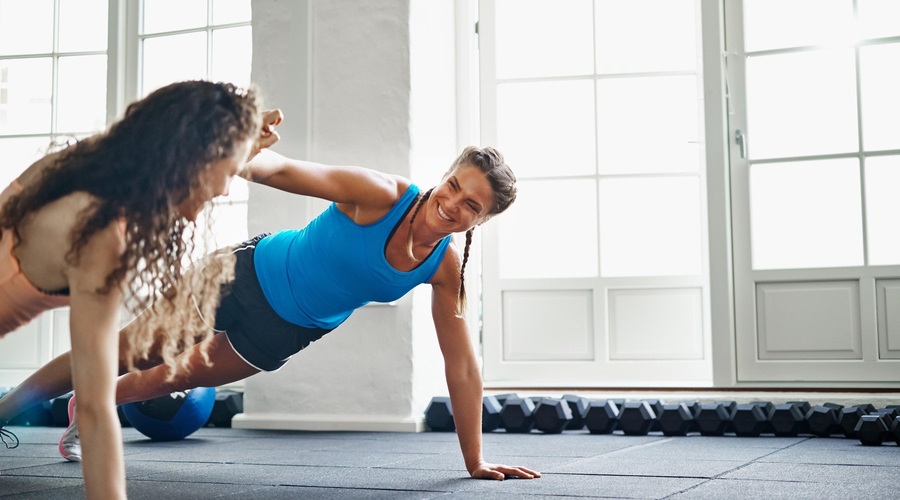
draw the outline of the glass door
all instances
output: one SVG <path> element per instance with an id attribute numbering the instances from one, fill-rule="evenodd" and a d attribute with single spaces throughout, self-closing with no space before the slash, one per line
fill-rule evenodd
<path id="1" fill-rule="evenodd" d="M 898 379 L 900 354 L 900 224 L 900 132 L 897 63 L 900 59 L 900 3 L 876 0 L 730 0 L 726 2 L 727 63 L 731 113 L 730 120 L 732 182 L 738 382 L 885 382 Z"/>
<path id="2" fill-rule="evenodd" d="M 710 385 L 711 376 L 704 153 L 700 139 L 703 135 L 703 97 L 700 58 L 700 3 L 693 0 L 645 0 L 624 2 L 603 0 L 482 0 L 479 16 L 482 142 L 497 146 L 519 177 L 519 197 L 509 211 L 484 226 L 484 375 L 487 384 L 603 386 Z"/>

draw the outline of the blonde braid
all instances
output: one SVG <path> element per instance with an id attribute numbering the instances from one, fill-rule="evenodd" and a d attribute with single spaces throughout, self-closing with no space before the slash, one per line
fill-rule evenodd
<path id="1" fill-rule="evenodd" d="M 466 231 L 466 241 L 463 256 L 463 260 L 460 272 L 460 284 L 458 296 L 457 311 L 457 315 L 463 315 L 467 306 L 467 300 L 465 286 L 465 269 L 469 256 L 471 243 L 473 238 L 474 228 L 471 228 Z"/>

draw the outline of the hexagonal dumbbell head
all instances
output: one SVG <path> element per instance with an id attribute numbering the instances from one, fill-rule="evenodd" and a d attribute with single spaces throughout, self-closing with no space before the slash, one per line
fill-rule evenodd
<path id="1" fill-rule="evenodd" d="M 452 408 L 449 397 L 433 397 L 425 411 L 426 422 L 428 426 L 432 431 L 449 432 L 455 431 L 455 421 L 454 423 Z"/>
<path id="2" fill-rule="evenodd" d="M 502 426 L 502 420 L 500 415 L 502 408 L 502 406 L 494 396 L 488 395 L 483 397 L 482 426 L 482 432 L 491 432 Z"/>
<path id="3" fill-rule="evenodd" d="M 781 403 L 775 405 L 769 417 L 775 435 L 782 437 L 793 437 L 798 435 L 803 431 L 805 424 L 805 415 L 802 411 L 801 407 L 793 403 Z"/>
<path id="4" fill-rule="evenodd" d="M 217 427 L 231 428 L 232 424 L 232 420 L 235 415 L 243 412 L 243 394 L 235 391 L 225 390 L 217 390 L 215 396 L 215 400 L 207 425 L 213 425 Z"/>
<path id="5" fill-rule="evenodd" d="M 900 416 L 900 409 L 891 407 L 887 407 L 885 408 L 881 408 L 869 413 L 870 414 L 876 414 L 882 416 L 882 417 L 889 428 L 895 417 Z"/>
<path id="6" fill-rule="evenodd" d="M 572 415 L 572 419 L 566 427 L 567 430 L 579 430 L 585 427 L 583 414 L 587 407 L 588 401 L 587 399 L 576 395 L 568 394 L 563 396 L 563 400 L 568 403 Z"/>
<path id="7" fill-rule="evenodd" d="M 860 418 L 855 428 L 855 431 L 861 443 L 867 446 L 880 446 L 883 442 L 889 430 L 884 418 L 880 415 L 876 414 L 868 414 L 861 417 Z"/>
<path id="8" fill-rule="evenodd" d="M 532 430 L 534 423 L 534 419 L 533 414 L 535 407 L 533 403 L 530 399 L 524 399 L 516 397 L 511 397 L 506 399 L 501 412 L 501 417 L 503 425 L 507 432 L 516 433 L 527 433 Z"/>
<path id="9" fill-rule="evenodd" d="M 661 432 L 659 425 L 659 418 L 663 409 L 663 406 L 666 404 L 664 400 L 658 399 L 645 399 L 641 401 L 647 402 L 650 407 L 653 411 L 656 417 L 653 422 L 649 431 L 650 432 Z"/>
<path id="10" fill-rule="evenodd" d="M 732 427 L 733 431 L 737 436 L 746 437 L 757 437 L 767 431 L 768 418 L 765 410 L 765 406 L 755 403 L 749 403 L 745 404 L 738 404 L 736 407 L 732 417 Z"/>
<path id="11" fill-rule="evenodd" d="M 896 442 L 899 447 L 900 445 L 900 416 L 894 418 L 894 420 L 891 425 L 888 432 L 888 438 L 892 439 Z"/>
<path id="12" fill-rule="evenodd" d="M 855 430 L 860 418 L 868 413 L 867 409 L 863 406 L 857 405 L 856 406 L 844 407 L 838 414 L 838 418 L 840 430 L 846 437 L 856 439 L 858 435 Z"/>
<path id="13" fill-rule="evenodd" d="M 664 404 L 660 413 L 659 419 L 657 420 L 660 431 L 667 436 L 684 436 L 693 430 L 694 418 L 692 412 L 686 403 L 678 403 L 676 404 Z"/>
<path id="14" fill-rule="evenodd" d="M 609 434 L 613 432 L 617 426 L 619 414 L 618 408 L 614 402 L 607 400 L 601 401 L 589 401 L 582 416 L 585 422 L 585 425 L 591 434 Z"/>
<path id="15" fill-rule="evenodd" d="M 507 399 L 515 397 L 517 398 L 519 396 L 515 393 L 505 393 L 503 394 L 499 394 L 494 396 L 502 407 Z"/>
<path id="16" fill-rule="evenodd" d="M 832 407 L 821 405 L 817 405 L 810 408 L 806 416 L 809 432 L 817 436 L 823 437 L 827 437 L 834 433 L 838 432 L 839 428 L 838 414 L 836 410 Z"/>
<path id="17" fill-rule="evenodd" d="M 568 402 L 554 398 L 542 398 L 534 411 L 534 428 L 541 432 L 553 434 L 560 433 L 566 428 L 573 418 Z"/>
<path id="18" fill-rule="evenodd" d="M 696 425 L 701 435 L 708 436 L 720 436 L 724 435 L 730 422 L 731 417 L 725 405 L 718 403 L 700 403 L 696 411 L 695 416 Z"/>
<path id="19" fill-rule="evenodd" d="M 626 401 L 620 411 L 619 416 L 618 427 L 625 435 L 646 435 L 656 419 L 656 415 L 652 407 L 645 401 Z"/>

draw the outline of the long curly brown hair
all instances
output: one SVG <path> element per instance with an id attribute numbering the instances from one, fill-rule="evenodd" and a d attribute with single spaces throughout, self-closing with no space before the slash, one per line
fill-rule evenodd
<path id="1" fill-rule="evenodd" d="M 219 286 L 232 278 L 233 260 L 221 258 L 211 259 L 203 272 L 185 273 L 185 265 L 201 246 L 200 230 L 180 214 L 177 207 L 194 192 L 205 190 L 199 175 L 213 162 L 233 156 L 246 141 L 259 135 L 261 124 L 261 102 L 254 88 L 243 89 L 231 84 L 202 81 L 186 81 L 168 85 L 129 105 L 123 117 L 105 132 L 69 146 L 42 172 L 41 177 L 7 202 L 0 215 L 0 227 L 13 229 L 18 239 L 18 225 L 30 214 L 44 206 L 71 193 L 81 191 L 91 194 L 95 200 L 73 229 L 73 243 L 66 256 L 69 263 L 77 263 L 82 250 L 93 235 L 117 220 L 124 220 L 126 249 L 98 292 L 107 293 L 114 287 L 125 286 L 127 311 L 136 315 L 153 305 L 156 311 L 129 340 L 128 365 L 147 355 L 155 340 L 165 363 L 174 368 L 174 355 L 213 332 L 202 318 L 213 318 L 219 298 Z"/>

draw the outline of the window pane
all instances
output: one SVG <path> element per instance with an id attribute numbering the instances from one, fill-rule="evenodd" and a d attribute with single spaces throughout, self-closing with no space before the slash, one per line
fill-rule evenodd
<path id="1" fill-rule="evenodd" d="M 857 11 L 860 34 L 864 38 L 872 38 L 894 36 L 900 35 L 900 3 L 895 0 L 857 0 Z"/>
<path id="2" fill-rule="evenodd" d="M 52 52 L 54 18 L 52 0 L 0 0 L 0 54 L 9 55 L 44 53 Z"/>
<path id="3" fill-rule="evenodd" d="M 145 95 L 160 87 L 176 81 L 206 79 L 207 53 L 206 43 L 208 35 L 204 32 L 144 39 L 143 44 L 143 78 L 142 91 Z"/>
<path id="4" fill-rule="evenodd" d="M 597 275 L 597 232 L 596 183 L 592 180 L 566 180 L 558 181 L 544 180 L 540 181 L 520 181 L 517 200 L 509 210 L 489 223 L 497 225 L 499 233 L 500 278 L 538 278 L 591 277 Z M 570 221 L 561 220 L 561 213 L 568 214 L 574 218 Z M 560 212 L 560 207 L 565 207 L 564 212 Z"/>
<path id="5" fill-rule="evenodd" d="M 143 34 L 163 32 L 207 26 L 207 0 L 143 0 L 143 7 Z"/>
<path id="6" fill-rule="evenodd" d="M 596 4 L 597 72 L 601 74 L 655 71 L 693 70 L 698 63 L 695 0 L 601 0 Z"/>
<path id="7" fill-rule="evenodd" d="M 57 131 L 65 133 L 84 132 L 95 132 L 103 130 L 106 124 L 106 90 L 107 74 L 106 55 L 99 56 L 82 56 L 60 57 L 58 69 Z"/>
<path id="8" fill-rule="evenodd" d="M 752 250 L 753 269 L 800 268 L 863 265 L 860 180 L 858 162 L 855 158 L 787 163 L 752 165 L 750 172 Z"/>
<path id="9" fill-rule="evenodd" d="M 695 172 L 699 169 L 699 111 L 698 94 L 695 75 L 685 76 L 604 79 L 598 82 L 598 109 L 597 113 L 599 169 L 601 174 Z"/>
<path id="10" fill-rule="evenodd" d="M 555 0 L 496 0 L 496 78 L 507 78 L 593 74 L 593 49 L 592 4 L 590 0 L 570 0 L 563 2 Z"/>
<path id="11" fill-rule="evenodd" d="M 745 0 L 743 4 L 744 8 L 744 23 L 745 51 L 752 51 L 799 46 L 820 45 L 831 45 L 841 43 L 852 43 L 855 39 L 852 0 Z"/>
<path id="12" fill-rule="evenodd" d="M 33 59 L 0 60 L 0 134 L 16 134 L 49 133 L 51 126 L 52 60 L 48 58 L 37 58 Z"/>
<path id="13" fill-rule="evenodd" d="M 579 81 L 570 81 L 500 84 L 497 88 L 497 128 L 498 146 L 519 177 L 535 177 L 595 174 L 594 114 L 592 109 L 593 95 L 593 85 L 590 80 Z"/>
<path id="14" fill-rule="evenodd" d="M 86 51 L 105 51 L 107 47 L 108 33 L 108 0 L 65 0 L 59 2 L 59 50 L 63 52 Z"/>
<path id="15" fill-rule="evenodd" d="M 242 22 L 246 22 L 251 20 L 251 0 L 213 0 L 213 24 L 222 24 Z"/>
<path id="16" fill-rule="evenodd" d="M 4 188 L 34 162 L 46 154 L 51 140 L 47 137 L 40 137 L 36 138 L 12 138 L 0 139 L 0 156 L 3 160 L 0 164 L 0 191 Z"/>
<path id="17" fill-rule="evenodd" d="M 897 71 L 897 62 L 900 58 L 900 43 L 860 47 L 861 85 L 861 94 L 863 125 L 863 144 L 866 150 L 896 149 L 900 147 L 900 123 L 897 119 L 900 113 L 900 77 Z"/>
<path id="18" fill-rule="evenodd" d="M 900 189 L 900 156 L 866 158 L 866 212 L 869 264 L 878 265 L 900 264 L 900 196 L 896 196 Z"/>
<path id="19" fill-rule="evenodd" d="M 857 151 L 858 145 L 855 70 L 853 49 L 836 49 L 748 58 L 746 68 L 749 154 L 754 159 Z"/>
<path id="20" fill-rule="evenodd" d="M 702 248 L 701 231 L 700 183 L 698 177 L 684 177 L 634 178 L 601 179 L 599 187 L 600 241 L 601 275 L 606 276 L 653 276 L 696 275 L 701 273 Z"/>
<path id="21" fill-rule="evenodd" d="M 216 81 L 230 82 L 244 86 L 249 86 L 251 73 L 252 45 L 252 34 L 250 26 L 236 28 L 215 30 L 212 34 L 213 46 L 211 80 Z"/>

